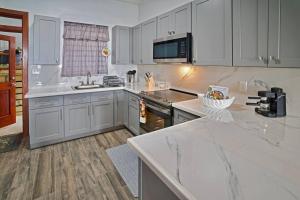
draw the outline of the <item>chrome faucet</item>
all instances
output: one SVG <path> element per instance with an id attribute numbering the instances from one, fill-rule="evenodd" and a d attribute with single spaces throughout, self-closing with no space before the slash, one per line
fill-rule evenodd
<path id="1" fill-rule="evenodd" d="M 91 73 L 89 71 L 87 74 L 87 85 L 91 85 L 90 84 Z"/>

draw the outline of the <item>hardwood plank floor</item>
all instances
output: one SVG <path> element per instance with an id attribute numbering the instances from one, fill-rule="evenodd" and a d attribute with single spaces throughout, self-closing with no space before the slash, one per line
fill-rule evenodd
<path id="1" fill-rule="evenodd" d="M 32 150 L 27 149 L 27 139 L 25 139 L 19 148 L 14 151 L 0 154 L 0 200 L 25 200 L 29 200 L 34 199 L 38 200 L 51 199 L 90 200 L 94 199 L 105 200 L 135 200 L 128 188 L 113 165 L 105 150 L 112 147 L 126 143 L 127 138 L 132 137 L 129 131 L 124 129 L 75 140 Z"/>

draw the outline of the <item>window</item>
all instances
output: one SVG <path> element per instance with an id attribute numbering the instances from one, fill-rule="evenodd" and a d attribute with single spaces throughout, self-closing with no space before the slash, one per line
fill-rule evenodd
<path id="1" fill-rule="evenodd" d="M 86 75 L 89 71 L 92 75 L 99 74 L 108 74 L 108 58 L 102 55 L 102 49 L 107 47 L 107 43 L 109 40 L 108 26 L 93 25 L 77 23 L 69 22 L 64 22 L 64 34 L 63 57 L 62 76 L 66 77 L 81 76 Z"/>

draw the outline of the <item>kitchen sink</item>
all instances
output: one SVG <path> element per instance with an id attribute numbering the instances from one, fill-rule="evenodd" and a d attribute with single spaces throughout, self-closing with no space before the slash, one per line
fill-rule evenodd
<path id="1" fill-rule="evenodd" d="M 83 85 L 73 86 L 72 88 L 76 90 L 92 89 L 102 88 L 106 87 L 104 85 L 98 84 L 95 84 L 91 85 Z"/>

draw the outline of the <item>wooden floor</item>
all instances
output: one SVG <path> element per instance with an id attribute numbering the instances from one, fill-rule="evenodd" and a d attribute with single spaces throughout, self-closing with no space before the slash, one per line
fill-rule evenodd
<path id="1" fill-rule="evenodd" d="M 15 200 L 21 199 L 23 200 L 36 199 L 40 200 L 45 199 L 70 199 L 74 200 L 78 199 L 83 200 L 97 199 L 124 200 L 134 199 L 124 182 L 116 170 L 106 152 L 106 149 L 126 143 L 127 138 L 132 137 L 131 133 L 126 130 L 120 130 L 63 143 L 32 150 L 27 149 L 27 143 L 25 140 L 17 151 L 0 154 L 0 200 L 6 199 Z"/>

